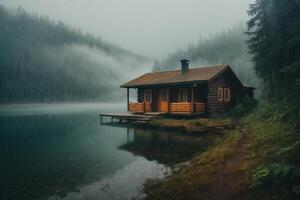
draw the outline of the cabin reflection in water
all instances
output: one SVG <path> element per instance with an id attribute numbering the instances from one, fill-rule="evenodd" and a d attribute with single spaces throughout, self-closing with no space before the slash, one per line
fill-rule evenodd
<path id="1" fill-rule="evenodd" d="M 127 128 L 127 143 L 118 148 L 134 153 L 133 154 L 142 156 L 149 160 L 155 160 L 162 164 L 169 165 L 173 165 L 182 162 L 188 161 L 194 154 L 205 150 L 208 145 L 212 143 L 210 134 L 200 136 L 184 135 L 181 133 L 165 132 L 154 130 L 137 129 L 133 128 Z"/>

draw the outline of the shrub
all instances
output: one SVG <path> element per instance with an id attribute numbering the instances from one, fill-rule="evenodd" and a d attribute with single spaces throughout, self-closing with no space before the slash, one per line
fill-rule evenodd
<path id="1" fill-rule="evenodd" d="M 232 117 L 241 117 L 248 114 L 255 108 L 256 108 L 257 104 L 257 100 L 255 99 L 250 98 L 247 96 L 240 101 L 240 103 L 235 106 L 228 114 Z"/>
<path id="2" fill-rule="evenodd" d="M 287 164 L 273 163 L 271 164 L 265 165 L 257 167 L 254 171 L 253 175 L 252 176 L 251 188 L 255 191 L 264 189 L 271 186 L 275 187 L 277 186 L 281 188 L 281 189 L 288 190 L 290 189 L 293 193 L 293 194 L 297 196 L 300 195 L 300 168 L 294 165 Z M 283 188 L 286 187 L 288 188 Z"/>

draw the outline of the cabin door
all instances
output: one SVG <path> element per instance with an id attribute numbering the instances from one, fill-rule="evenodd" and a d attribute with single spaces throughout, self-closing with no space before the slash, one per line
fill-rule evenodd
<path id="1" fill-rule="evenodd" d="M 158 90 L 157 89 L 153 89 L 152 92 L 152 112 L 158 112 Z"/>
<path id="2" fill-rule="evenodd" d="M 168 90 L 166 89 L 162 89 L 160 90 L 159 107 L 159 111 L 162 112 L 168 112 Z"/>

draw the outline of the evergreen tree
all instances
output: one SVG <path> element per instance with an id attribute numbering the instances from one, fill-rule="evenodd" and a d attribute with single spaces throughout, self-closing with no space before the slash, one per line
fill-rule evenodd
<path id="1" fill-rule="evenodd" d="M 293 0 L 256 0 L 255 3 L 251 4 L 248 13 L 251 18 L 248 22 L 248 33 L 250 37 L 248 41 L 249 47 L 253 55 L 253 59 L 255 66 L 256 73 L 265 81 L 265 90 L 266 90 L 268 99 L 272 101 L 281 101 L 286 100 L 295 104 L 300 104 L 300 31 L 300 4 Z"/>

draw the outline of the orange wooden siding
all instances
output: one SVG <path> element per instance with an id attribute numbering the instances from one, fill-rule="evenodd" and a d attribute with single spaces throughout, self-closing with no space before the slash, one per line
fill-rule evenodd
<path id="1" fill-rule="evenodd" d="M 179 102 L 181 103 L 170 103 L 170 112 L 173 113 L 190 113 L 191 111 L 191 103 L 183 102 Z"/>
<path id="2" fill-rule="evenodd" d="M 144 112 L 144 103 L 135 103 L 129 102 L 129 112 Z"/>
<path id="3" fill-rule="evenodd" d="M 204 113 L 205 111 L 205 103 L 198 102 L 196 103 L 195 104 L 195 112 L 198 113 Z"/>
<path id="4" fill-rule="evenodd" d="M 129 112 L 138 113 L 148 112 L 152 112 L 152 104 L 151 102 L 147 102 L 137 103 L 129 102 Z M 185 102 L 181 102 L 177 103 L 170 103 L 170 112 L 173 113 L 190 113 L 192 112 L 191 103 Z M 195 105 L 194 110 L 195 108 L 195 113 L 204 113 L 205 111 L 205 103 L 198 102 L 193 105 Z M 160 112 L 168 112 L 169 107 L 168 102 L 161 101 L 160 104 Z"/>

